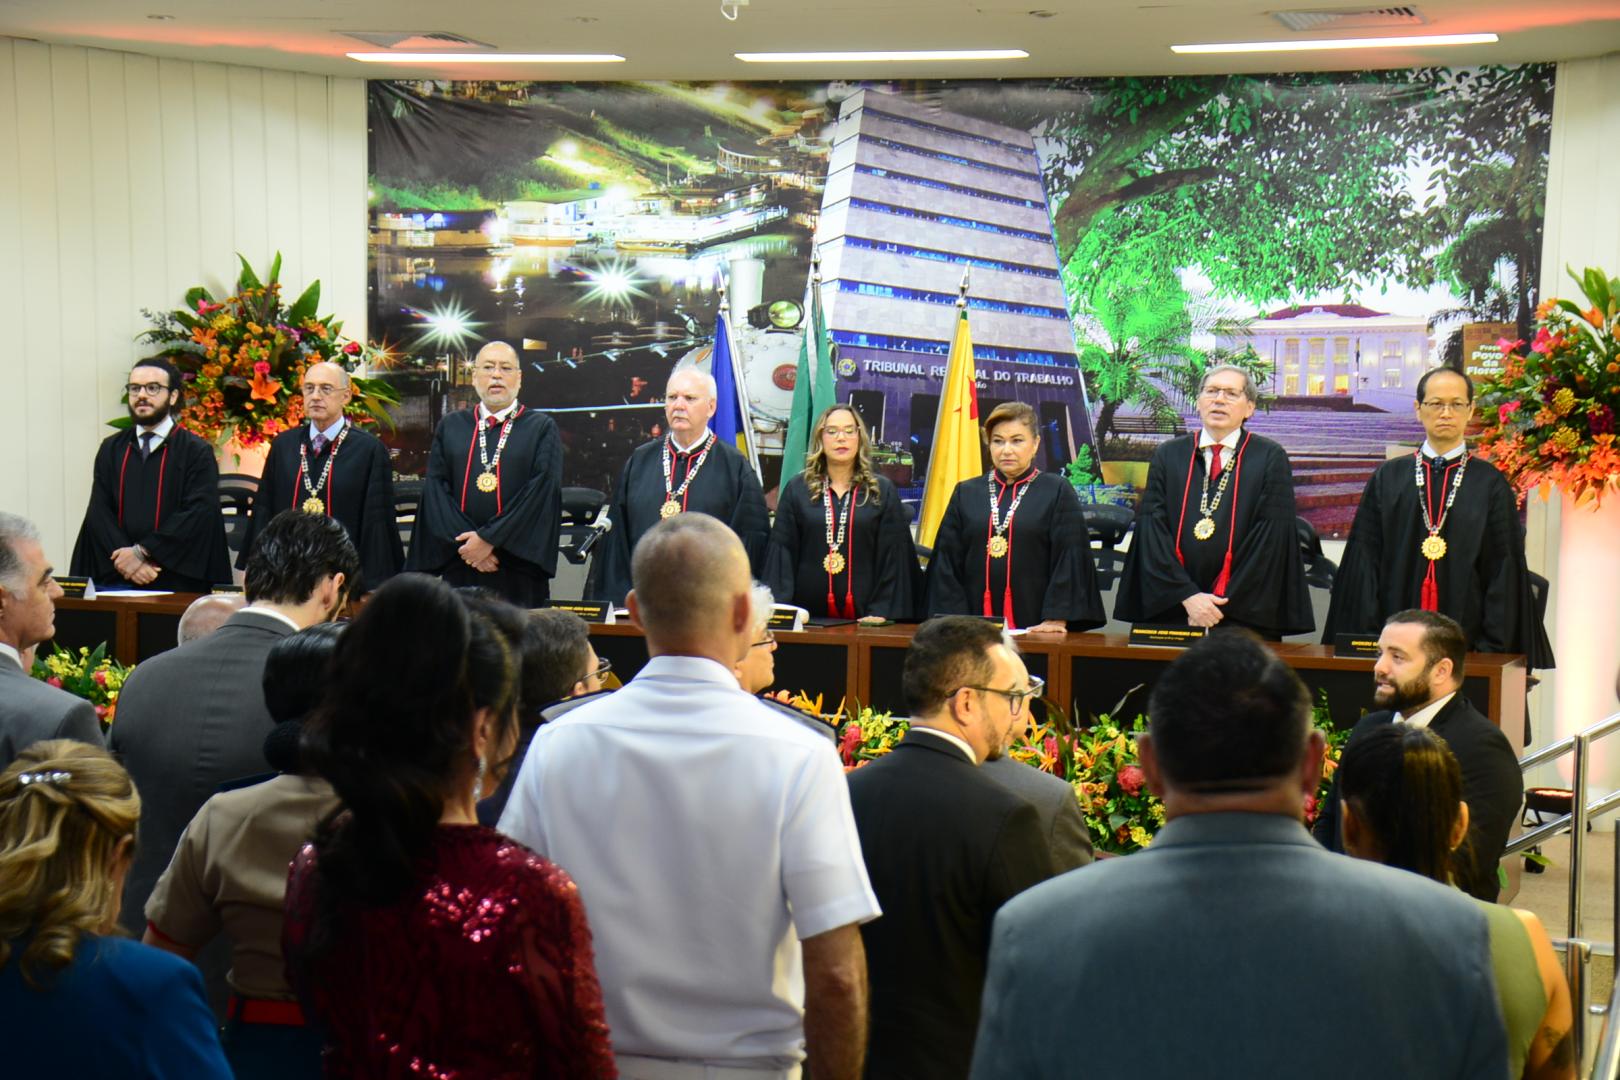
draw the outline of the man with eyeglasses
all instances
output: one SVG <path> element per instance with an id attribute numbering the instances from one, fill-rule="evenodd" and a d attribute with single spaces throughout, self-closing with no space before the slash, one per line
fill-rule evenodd
<path id="1" fill-rule="evenodd" d="M 992 920 L 1004 902 L 1057 873 L 1035 806 L 982 772 L 981 764 L 1002 756 L 1014 730 L 1028 723 L 1028 704 L 1042 689 L 999 629 L 977 618 L 944 615 L 921 625 L 904 660 L 903 686 L 911 723 L 907 734 L 889 754 L 849 774 L 851 801 L 869 876 L 885 917 L 862 926 L 871 992 L 867 1077 L 927 1077 L 933 1080 L 967 1077 L 978 1022 Z"/>
<path id="2" fill-rule="evenodd" d="M 361 557 L 361 578 L 357 593 L 370 592 L 402 569 L 404 557 L 395 517 L 392 466 L 388 450 L 380 439 L 347 419 L 344 412 L 353 395 L 349 373 L 337 363 L 323 362 L 310 366 L 303 375 L 301 387 L 306 423 L 277 435 L 271 443 L 237 566 L 244 569 L 255 538 L 275 515 L 291 510 L 327 515 L 343 525 Z"/>
<path id="3" fill-rule="evenodd" d="M 208 593 L 214 584 L 229 584 L 232 578 L 218 491 L 218 470 L 212 445 L 178 425 L 175 413 L 182 401 L 179 373 L 165 357 L 155 357 L 136 364 L 124 388 L 131 425 L 104 439 L 96 455 L 90 499 L 70 563 L 71 574 L 93 578 L 100 590 L 133 589 L 194 593 Z"/>
<path id="4" fill-rule="evenodd" d="M 557 565 L 561 520 L 562 443 L 553 418 L 518 401 L 523 372 L 515 348 L 496 340 L 483 346 L 473 360 L 473 383 L 479 402 L 471 409 L 452 412 L 441 421 L 435 432 L 406 569 L 440 575 L 452 585 L 493 589 L 521 607 L 536 608 L 546 604 Z"/>
<path id="5" fill-rule="evenodd" d="M 1203 628 L 1244 626 L 1270 639 L 1311 631 L 1315 626 L 1297 538 L 1292 468 L 1282 446 L 1243 427 L 1255 410 L 1259 392 L 1246 370 L 1221 364 L 1206 372 L 1196 401 L 1202 429 L 1162 443 L 1153 454 L 1116 600 L 1114 616 L 1125 622 Z"/>
<path id="6" fill-rule="evenodd" d="M 1531 668 L 1553 667 L 1553 653 L 1532 598 L 1516 498 L 1511 486 L 1491 463 L 1469 454 L 1464 435 L 1474 412 L 1474 387 L 1466 373 L 1445 367 L 1429 370 L 1418 382 L 1414 410 L 1426 434 L 1420 450 L 1387 461 L 1369 479 L 1357 509 L 1334 588 L 1322 639 L 1329 644 L 1342 632 L 1376 636 L 1388 617 L 1407 608 L 1447 614 L 1463 627 L 1471 651 L 1527 654 Z"/>

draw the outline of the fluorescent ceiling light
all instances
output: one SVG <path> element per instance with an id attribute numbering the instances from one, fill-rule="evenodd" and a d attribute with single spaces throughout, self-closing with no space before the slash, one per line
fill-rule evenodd
<path id="1" fill-rule="evenodd" d="M 930 51 L 854 51 L 755 53 L 734 53 L 735 58 L 747 63 L 830 63 L 932 61 L 978 61 L 1027 59 L 1029 54 L 1022 50 L 934 50 Z"/>
<path id="2" fill-rule="evenodd" d="M 609 63 L 624 62 L 625 57 L 614 54 L 542 54 L 474 52 L 348 52 L 347 56 L 354 60 L 371 63 L 488 64 L 542 64 Z"/>
<path id="3" fill-rule="evenodd" d="M 1441 35 L 1274 41 L 1172 45 L 1171 51 L 1178 54 L 1198 54 L 1305 51 L 1411 47 L 1445 46 L 1495 43 L 1500 39 L 1493 33 Z"/>

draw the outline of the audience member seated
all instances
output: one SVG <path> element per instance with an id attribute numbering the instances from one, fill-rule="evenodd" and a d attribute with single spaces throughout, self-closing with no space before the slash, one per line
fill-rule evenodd
<path id="1" fill-rule="evenodd" d="M 1296 675 L 1251 634 L 1235 630 L 1202 639 L 1167 666 L 1154 688 L 1139 756 L 1150 788 L 1164 803 L 1168 821 L 1147 850 L 1056 877 L 1011 899 L 997 916 L 972 1070 L 975 1080 L 1056 1080 L 1084 1072 L 1097 1077 L 1245 1078 L 1310 1076 L 1318 1080 L 1435 1077 L 1497 1079 L 1507 1075 L 1506 1037 L 1496 999 L 1485 916 L 1467 896 L 1428 880 L 1324 851 L 1303 828 L 1303 799 L 1318 786 L 1325 738 L 1310 726 L 1310 696 Z M 1103 1020 L 1070 1047 L 1039 1036 L 1044 1019 L 1094 1015 L 1100 983 L 1125 972 L 1153 1012 L 1149 1025 Z"/>
<path id="2" fill-rule="evenodd" d="M 4 1073 L 16 1077 L 183 1077 L 187 1080 L 230 1080 L 232 1074 L 222 1052 L 197 969 L 182 960 L 118 935 L 117 922 L 123 879 L 130 867 L 141 801 L 126 771 L 103 748 L 69 740 L 46 740 L 25 748 L 0 777 L 0 1027 L 5 1030 Z"/>
<path id="3" fill-rule="evenodd" d="M 246 596 L 240 592 L 201 595 L 192 601 L 180 618 L 177 629 L 177 645 L 182 646 L 212 633 L 223 625 L 246 604 Z"/>
<path id="4" fill-rule="evenodd" d="M 0 511 L 0 768 L 6 767 L 25 747 L 42 740 L 69 738 L 100 746 L 103 741 L 101 726 L 91 703 L 29 676 L 36 646 L 55 637 L 54 602 L 63 592 L 52 576 L 53 568 L 44 555 L 37 528 L 24 518 Z"/>
<path id="5" fill-rule="evenodd" d="M 289 1080 L 321 1076 L 319 1033 L 307 1026 L 285 977 L 281 943 L 287 868 L 320 819 L 337 807 L 337 798 L 324 778 L 303 774 L 296 749 L 302 719 L 319 701 L 328 677 L 327 665 L 344 624 L 321 623 L 276 641 L 264 661 L 263 697 L 276 726 L 265 739 L 266 758 L 276 757 L 282 776 L 212 796 L 189 824 L 170 863 L 147 902 L 145 942 L 189 959 L 223 931 L 232 948 L 228 980 L 232 991 L 224 1040 L 228 1059 L 238 1080 Z"/>
<path id="6" fill-rule="evenodd" d="M 774 657 L 777 646 L 774 633 L 767 627 L 775 606 L 774 596 L 768 587 L 756 581 L 750 590 L 750 611 L 752 630 L 748 650 L 732 669 L 742 689 L 751 694 L 761 694 L 775 682 Z"/>
<path id="7" fill-rule="evenodd" d="M 290 873 L 284 943 L 290 981 L 324 1034 L 326 1075 L 351 1077 L 464 1076 L 612 1077 L 614 1070 L 581 895 L 563 870 L 476 821 L 475 809 L 489 761 L 503 760 L 515 742 L 515 662 L 499 630 L 440 580 L 405 573 L 376 590 L 338 643 L 331 671 L 387 675 L 335 679 L 304 730 L 307 764 L 331 783 L 343 802 L 300 853 Z"/>
<path id="8" fill-rule="evenodd" d="M 1375 729 L 1398 720 L 1419 727 L 1430 727 L 1445 740 L 1461 766 L 1464 801 L 1470 806 L 1469 842 L 1456 852 L 1456 883 L 1473 897 L 1494 902 L 1499 892 L 1498 866 L 1523 799 L 1523 775 L 1508 738 L 1461 693 L 1467 644 L 1460 625 L 1444 614 L 1416 609 L 1396 613 L 1386 623 L 1379 637 L 1379 658 L 1374 667 L 1374 701 L 1381 711 L 1366 713 L 1351 732 L 1346 750 Z M 1337 777 L 1312 832 L 1332 851 L 1342 851 Z"/>
<path id="9" fill-rule="evenodd" d="M 537 731 L 500 824 L 503 831 L 569 868 L 596 927 L 607 1019 L 613 1029 L 619 1074 L 629 1080 L 681 1077 L 796 1078 L 807 1055 L 816 1080 L 853 1080 L 861 1073 L 866 1031 L 866 972 L 858 925 L 879 915 L 862 859 L 843 774 L 832 741 L 802 728 L 740 689 L 731 668 L 753 639 L 748 556 L 734 532 L 705 514 L 685 512 L 650 528 L 631 559 L 630 613 L 645 633 L 650 659 L 633 680 L 610 696 L 587 703 Z"/>
<path id="10" fill-rule="evenodd" d="M 1453 876 L 1452 852 L 1466 841 L 1470 808 L 1462 798 L 1461 768 L 1443 739 L 1432 730 L 1397 722 L 1370 731 L 1343 755 L 1338 776 L 1341 796 L 1343 845 L 1346 853 L 1450 884 Z M 1570 990 L 1545 928 L 1533 913 L 1478 901 L 1487 918 L 1497 990 L 1508 1034 L 1510 1076 L 1538 1080 L 1572 1080 L 1576 1075 Z"/>
<path id="11" fill-rule="evenodd" d="M 604 691 L 603 682 L 612 666 L 598 657 L 589 639 L 588 624 L 573 612 L 550 608 L 523 611 L 508 604 L 503 606 L 523 619 L 511 647 L 520 654 L 519 717 L 518 739 L 510 760 L 497 769 L 502 775 L 492 794 L 477 804 L 480 823 L 494 828 L 503 812 L 518 770 L 538 727 Z"/>

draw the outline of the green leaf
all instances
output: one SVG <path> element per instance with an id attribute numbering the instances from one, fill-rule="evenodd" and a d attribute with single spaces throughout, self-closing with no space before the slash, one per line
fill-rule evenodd
<path id="1" fill-rule="evenodd" d="M 278 250 L 274 257 L 267 279 L 267 284 L 275 284 L 279 279 L 279 275 L 282 263 L 282 255 Z"/>
<path id="2" fill-rule="evenodd" d="M 298 298 L 289 310 L 287 318 L 288 326 L 299 327 L 305 321 L 313 318 L 319 303 L 320 293 L 320 282 L 317 280 L 312 282 Z"/>
<path id="3" fill-rule="evenodd" d="M 111 419 L 106 422 L 107 426 L 120 430 L 129 430 L 134 426 L 132 418 L 126 414 Z"/>
<path id="4" fill-rule="evenodd" d="M 238 279 L 238 292 L 247 289 L 257 289 L 263 287 L 246 258 L 238 252 L 238 256 L 241 266 L 241 272 Z"/>
<path id="5" fill-rule="evenodd" d="M 185 295 L 186 306 L 191 312 L 195 312 L 199 299 L 213 304 L 214 299 L 206 287 L 198 286 L 187 291 Z"/>

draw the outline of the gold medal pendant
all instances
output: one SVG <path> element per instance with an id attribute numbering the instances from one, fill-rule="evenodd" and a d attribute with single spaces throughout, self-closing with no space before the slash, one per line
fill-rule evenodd
<path id="1" fill-rule="evenodd" d="M 1215 523 L 1212 518 L 1206 516 L 1197 521 L 1193 530 L 1193 534 L 1196 539 L 1202 541 L 1210 539 L 1216 531 Z"/>
<path id="2" fill-rule="evenodd" d="M 660 509 L 660 518 L 667 519 L 677 515 L 682 512 L 681 503 L 674 499 L 670 499 L 663 503 Z"/>
<path id="3" fill-rule="evenodd" d="M 996 535 L 991 537 L 988 543 L 988 553 L 993 558 L 1000 558 L 1005 557 L 1009 549 L 1009 544 L 1005 536 Z"/>
<path id="4" fill-rule="evenodd" d="M 301 505 L 301 509 L 307 513 L 319 515 L 324 515 L 326 510 L 324 501 L 320 497 L 311 496 L 305 500 Z"/>
<path id="5" fill-rule="evenodd" d="M 827 553 L 823 561 L 823 566 L 828 574 L 837 574 L 843 572 L 846 566 L 846 560 L 843 554 L 837 551 Z"/>
<path id="6" fill-rule="evenodd" d="M 496 491 L 498 487 L 498 480 L 495 474 L 489 471 L 484 471 L 476 479 L 476 487 L 482 492 L 488 493 Z"/>
<path id="7" fill-rule="evenodd" d="M 1445 540 L 1437 534 L 1431 534 L 1422 543 L 1420 549 L 1422 555 L 1431 562 L 1436 561 L 1444 557 L 1447 551 L 1447 545 Z"/>

